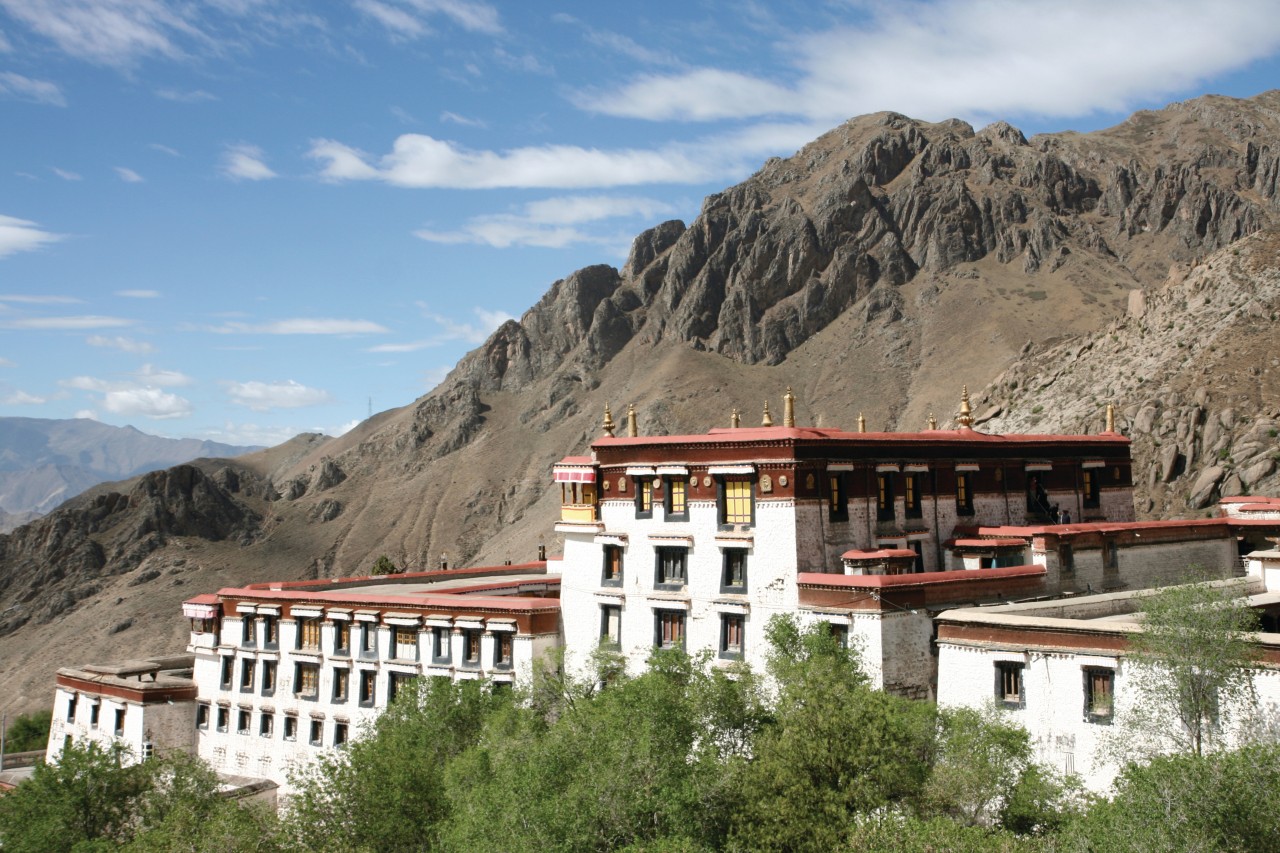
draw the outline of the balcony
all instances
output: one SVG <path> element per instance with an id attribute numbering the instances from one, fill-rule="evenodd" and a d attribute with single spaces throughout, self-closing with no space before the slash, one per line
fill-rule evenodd
<path id="1" fill-rule="evenodd" d="M 596 504 L 564 504 L 561 510 L 561 521 L 566 523 L 593 524 L 599 521 Z"/>

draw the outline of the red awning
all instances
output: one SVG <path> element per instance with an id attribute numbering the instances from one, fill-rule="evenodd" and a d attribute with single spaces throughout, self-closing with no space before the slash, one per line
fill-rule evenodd
<path id="1" fill-rule="evenodd" d="M 596 483 L 596 473 L 594 468 L 556 468 L 554 471 L 554 482 L 560 482 L 583 483 Z"/>

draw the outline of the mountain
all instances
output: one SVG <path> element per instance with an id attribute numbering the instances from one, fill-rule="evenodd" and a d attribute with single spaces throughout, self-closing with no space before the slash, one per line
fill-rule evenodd
<path id="1" fill-rule="evenodd" d="M 548 470 L 556 458 L 585 450 L 608 403 L 617 418 L 634 402 L 641 433 L 699 432 L 727 423 L 735 406 L 751 424 L 768 398 L 776 409 L 787 386 L 796 389 L 798 422 L 850 426 L 864 412 L 872 429 L 916 429 L 955 410 L 962 384 L 981 389 L 1016 364 L 1100 331 L 1127 313 L 1133 291 L 1158 292 L 1173 263 L 1189 267 L 1280 220 L 1279 91 L 1244 100 L 1211 96 L 1139 114 L 1108 130 L 1033 137 L 1001 122 L 978 131 L 957 120 L 929 124 L 888 112 L 854 119 L 706 201 L 695 222 L 665 222 L 637 236 L 624 267 L 590 266 L 555 282 L 539 302 L 466 356 L 438 387 L 412 404 L 376 415 L 340 438 L 308 437 L 236 460 L 204 460 L 109 488 L 102 486 L 0 539 L 0 703 L 17 709 L 46 705 L 52 671 L 63 661 L 167 650 L 186 641 L 178 604 L 185 595 L 252 580 L 329 576 L 367 571 L 381 553 L 412 567 L 434 564 L 446 551 L 452 565 L 530 559 L 541 540 L 556 552 L 551 524 L 559 508 Z M 1090 397 L 1096 423 L 1106 399 Z M 1175 328 L 1188 341 L 1199 331 Z"/>
<path id="2" fill-rule="evenodd" d="M 115 427 L 88 419 L 60 420 L 6 417 L 0 421 L 0 533 L 47 512 L 69 498 L 98 483 L 127 478 L 204 457 L 229 457 L 259 449 L 191 439 L 171 439 L 148 435 L 132 427 Z"/>

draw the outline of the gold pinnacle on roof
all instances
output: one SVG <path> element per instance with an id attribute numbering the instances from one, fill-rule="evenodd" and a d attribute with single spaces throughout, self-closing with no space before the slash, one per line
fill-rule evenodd
<path id="1" fill-rule="evenodd" d="M 1115 416 L 1114 405 L 1108 402 L 1106 410 L 1105 432 L 1111 433 L 1115 433 Z"/>
<path id="2" fill-rule="evenodd" d="M 606 401 L 604 408 L 604 415 L 602 428 L 606 436 L 610 437 L 614 437 L 615 426 L 608 403 Z"/>
<path id="3" fill-rule="evenodd" d="M 794 402 L 794 396 L 789 385 L 784 398 L 784 414 L 783 423 L 784 427 L 795 427 Z"/>
<path id="4" fill-rule="evenodd" d="M 634 404 L 628 404 L 627 419 L 627 436 L 634 437 L 638 436 L 638 430 L 636 414 Z"/>
<path id="5" fill-rule="evenodd" d="M 736 429 L 740 427 L 740 414 L 738 408 L 734 407 L 731 412 L 731 428 Z"/>
<path id="6" fill-rule="evenodd" d="M 859 433 L 866 433 L 866 420 L 863 414 L 860 413 L 857 421 Z"/>
<path id="7" fill-rule="evenodd" d="M 928 430 L 934 431 L 938 429 L 938 424 L 936 419 L 933 413 L 931 412 L 928 417 Z"/>
<path id="8" fill-rule="evenodd" d="M 764 410 L 761 425 L 765 427 L 770 427 L 774 426 L 772 417 L 770 413 L 767 399 L 764 404 Z"/>
<path id="9" fill-rule="evenodd" d="M 962 396 L 960 410 L 956 418 L 957 424 L 963 428 L 972 428 L 973 420 L 967 388 L 967 384 L 962 386 Z"/>

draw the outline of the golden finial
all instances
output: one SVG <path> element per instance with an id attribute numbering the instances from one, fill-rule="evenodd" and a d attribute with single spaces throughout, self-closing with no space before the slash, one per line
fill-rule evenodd
<path id="1" fill-rule="evenodd" d="M 956 421 L 959 426 L 963 428 L 972 428 L 973 420 L 967 388 L 967 384 L 962 386 L 962 396 L 960 410 L 956 417 Z"/>
<path id="2" fill-rule="evenodd" d="M 636 414 L 634 404 L 628 404 L 627 419 L 627 433 L 629 437 L 634 437 L 638 436 L 638 430 Z"/>
<path id="3" fill-rule="evenodd" d="M 738 408 L 734 407 L 731 412 L 731 428 L 736 429 L 740 427 L 740 414 Z"/>
<path id="4" fill-rule="evenodd" d="M 866 433 L 866 420 L 863 414 L 860 413 L 857 421 L 859 433 Z"/>
<path id="5" fill-rule="evenodd" d="M 938 429 L 938 424 L 936 419 L 933 413 L 931 412 L 928 417 L 928 430 L 935 431 Z"/>
<path id="6" fill-rule="evenodd" d="M 602 428 L 606 436 L 610 437 L 614 437 L 615 426 L 608 403 L 604 405 L 604 415 Z"/>
<path id="7" fill-rule="evenodd" d="M 1110 433 L 1115 433 L 1115 412 L 1113 403 L 1108 403 L 1106 409 L 1105 432 Z"/>
<path id="8" fill-rule="evenodd" d="M 795 427 L 794 400 L 795 399 L 790 386 L 788 386 L 784 399 L 784 419 L 783 423 L 784 427 Z"/>
<path id="9" fill-rule="evenodd" d="M 762 421 L 761 425 L 765 427 L 773 427 L 773 420 L 769 410 L 769 405 L 767 400 L 765 400 Z"/>

